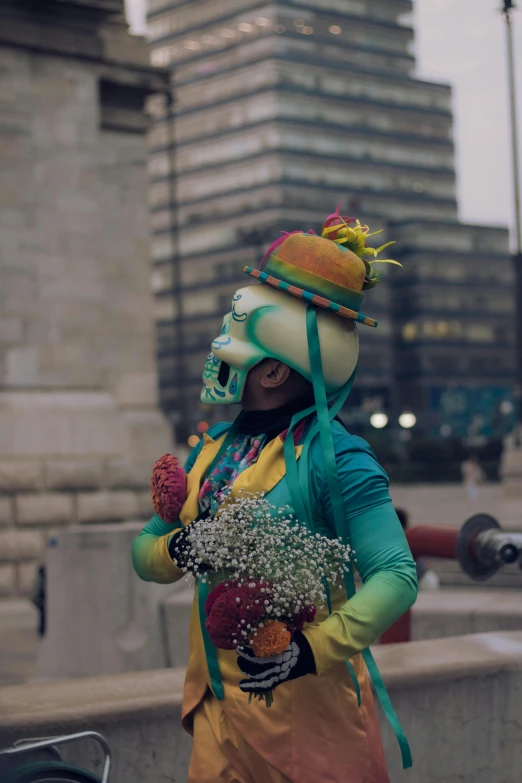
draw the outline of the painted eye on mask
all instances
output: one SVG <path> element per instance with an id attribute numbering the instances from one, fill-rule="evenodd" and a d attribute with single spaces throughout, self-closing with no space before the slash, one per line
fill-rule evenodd
<path id="1" fill-rule="evenodd" d="M 236 372 L 233 377 L 231 383 L 230 382 L 229 392 L 231 395 L 235 395 L 237 391 L 238 387 L 238 376 Z"/>

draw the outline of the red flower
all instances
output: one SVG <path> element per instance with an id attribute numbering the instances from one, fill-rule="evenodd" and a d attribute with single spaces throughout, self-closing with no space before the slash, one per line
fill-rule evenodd
<path id="1" fill-rule="evenodd" d="M 173 455 L 165 454 L 154 465 L 151 478 L 151 495 L 153 506 L 157 514 L 167 523 L 177 522 L 182 507 L 186 499 L 186 473 L 179 465 L 179 461 Z"/>
<path id="2" fill-rule="evenodd" d="M 223 582 L 219 584 L 212 590 L 208 596 L 205 605 L 205 612 L 208 618 L 216 601 L 219 598 L 230 588 L 229 583 Z"/>
<path id="3" fill-rule="evenodd" d="M 311 623 L 314 621 L 316 614 L 316 607 L 313 605 L 302 608 L 299 613 L 285 620 L 286 624 L 291 631 L 301 631 L 307 623 Z"/>
<path id="4" fill-rule="evenodd" d="M 237 649 L 239 644 L 240 632 L 240 625 L 237 616 L 231 608 L 227 606 L 223 606 L 219 604 L 220 599 L 217 600 L 211 613 L 205 622 L 205 626 L 212 642 L 217 648 L 227 650 Z"/>
<path id="5" fill-rule="evenodd" d="M 242 631 L 251 631 L 248 627 L 257 625 L 263 617 L 265 609 L 264 600 L 266 593 L 261 593 L 259 585 L 253 588 L 246 584 L 238 586 L 232 586 L 225 583 L 214 589 L 207 600 L 206 610 L 208 615 L 205 626 L 212 642 L 217 648 L 227 650 L 236 649 L 243 640 Z"/>

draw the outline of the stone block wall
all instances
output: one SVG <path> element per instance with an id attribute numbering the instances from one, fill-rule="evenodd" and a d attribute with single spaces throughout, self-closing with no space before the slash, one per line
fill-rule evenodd
<path id="1" fill-rule="evenodd" d="M 23 3 L 8 0 L 0 5 L 0 335 L 0 596 L 31 593 L 50 527 L 147 519 L 152 513 L 147 483 L 153 462 L 170 448 L 170 429 L 157 404 L 155 342 L 150 287 L 145 98 L 167 88 L 166 74 L 149 67 L 146 41 L 127 34 L 121 0 Z"/>
<path id="2" fill-rule="evenodd" d="M 152 463 L 137 464 L 120 460 L 92 460 L 84 461 L 45 460 L 19 463 L 0 460 L 0 598 L 16 595 L 31 596 L 34 589 L 38 564 L 42 562 L 50 528 L 78 524 L 135 521 L 147 521 L 153 513 L 149 489 L 149 475 Z"/>

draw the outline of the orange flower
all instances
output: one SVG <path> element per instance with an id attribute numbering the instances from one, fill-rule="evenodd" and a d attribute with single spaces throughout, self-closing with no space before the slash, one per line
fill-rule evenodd
<path id="1" fill-rule="evenodd" d="M 291 634 L 284 623 L 276 620 L 272 620 L 267 622 L 254 633 L 250 639 L 250 643 L 254 654 L 258 657 L 270 657 L 281 653 L 285 651 L 291 642 Z"/>

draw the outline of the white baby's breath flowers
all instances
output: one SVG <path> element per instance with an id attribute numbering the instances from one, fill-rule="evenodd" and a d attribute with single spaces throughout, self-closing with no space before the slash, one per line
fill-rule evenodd
<path id="1" fill-rule="evenodd" d="M 228 499 L 219 510 L 216 516 L 198 520 L 190 524 L 185 562 L 191 562 L 190 573 L 204 580 L 208 571 L 230 581 L 242 584 L 270 582 L 269 596 L 265 601 L 267 615 L 276 618 L 292 616 L 312 604 L 321 609 L 327 601 L 327 590 L 343 584 L 345 572 L 351 567 L 350 563 L 353 553 L 350 547 L 339 538 L 333 538 L 312 532 L 291 513 L 289 508 L 278 508 L 271 505 L 262 493 L 251 494 L 243 493 L 238 497 Z"/>

